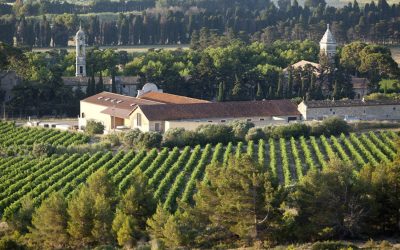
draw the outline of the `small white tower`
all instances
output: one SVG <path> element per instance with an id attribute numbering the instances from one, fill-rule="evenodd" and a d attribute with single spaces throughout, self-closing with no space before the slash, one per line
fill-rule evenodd
<path id="1" fill-rule="evenodd" d="M 329 25 L 328 23 L 327 25 L 327 29 L 324 35 L 320 41 L 320 53 L 325 55 L 326 56 L 327 56 L 330 61 L 333 60 L 336 54 L 336 50 L 337 44 L 335 39 L 330 30 Z"/>
<path id="2" fill-rule="evenodd" d="M 80 27 L 75 37 L 76 49 L 76 76 L 79 77 L 85 77 L 86 75 L 86 63 L 85 34 L 80 24 Z"/>

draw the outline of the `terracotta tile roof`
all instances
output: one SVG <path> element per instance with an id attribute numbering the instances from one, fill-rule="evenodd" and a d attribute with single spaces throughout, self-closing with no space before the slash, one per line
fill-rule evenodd
<path id="1" fill-rule="evenodd" d="M 133 97 L 107 92 L 101 92 L 101 93 L 91 96 L 80 101 L 94 104 L 99 105 L 106 107 L 113 107 L 121 109 L 129 110 L 131 111 L 135 109 L 136 105 L 148 105 L 163 104 L 163 103 L 151 101 L 149 100 L 140 99 Z"/>
<path id="2" fill-rule="evenodd" d="M 287 115 L 296 116 L 300 115 L 296 105 L 289 100 L 268 100 L 264 101 L 254 101 L 232 102 L 208 103 L 180 104 L 150 105 L 138 105 L 148 119 L 152 121 L 175 120 L 196 119 L 219 118 L 227 118 L 232 117 L 236 118 L 240 117 L 285 116 Z"/>
<path id="3" fill-rule="evenodd" d="M 334 100 L 336 101 L 330 100 L 320 100 L 318 101 L 305 101 L 304 103 L 307 107 L 308 108 L 323 108 L 338 107 L 369 106 L 391 105 L 400 105 L 400 100 L 364 100 L 366 101 L 360 100 Z"/>
<path id="4" fill-rule="evenodd" d="M 124 109 L 118 108 L 109 107 L 99 113 L 107 114 L 111 116 L 113 116 L 122 118 L 129 119 L 129 116 L 132 112 L 133 111 L 128 109 Z"/>
<path id="5" fill-rule="evenodd" d="M 168 104 L 180 104 L 199 103 L 210 103 L 209 101 L 205 100 L 198 99 L 182 96 L 167 93 L 155 92 L 148 92 L 138 97 L 141 99 L 160 102 Z"/>

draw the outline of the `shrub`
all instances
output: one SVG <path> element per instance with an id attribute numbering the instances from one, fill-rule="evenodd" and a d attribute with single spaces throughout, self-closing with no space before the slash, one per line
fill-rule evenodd
<path id="1" fill-rule="evenodd" d="M 145 132 L 147 133 L 142 133 L 139 137 L 136 144 L 136 147 L 139 149 L 145 148 L 146 149 L 157 148 L 161 146 L 162 136 L 160 133 L 156 132 Z"/>
<path id="2" fill-rule="evenodd" d="M 21 245 L 16 241 L 15 240 L 8 237 L 5 237 L 0 239 L 0 250 L 21 250 L 26 249 L 25 247 Z"/>
<path id="3" fill-rule="evenodd" d="M 36 143 L 33 145 L 32 154 L 35 157 L 49 156 L 54 153 L 55 149 L 51 144 L 47 143 Z"/>
<path id="4" fill-rule="evenodd" d="M 126 132 L 123 138 L 123 141 L 124 145 L 128 147 L 128 148 L 132 148 L 137 142 L 142 133 L 139 129 L 135 129 L 133 130 L 128 131 L 130 132 Z"/>
<path id="5" fill-rule="evenodd" d="M 86 127 L 85 129 L 87 133 L 91 135 L 96 134 L 103 134 L 104 132 L 104 126 L 101 122 L 97 122 L 93 120 L 88 120 L 90 121 L 87 121 Z"/>
<path id="6" fill-rule="evenodd" d="M 219 142 L 226 144 L 234 139 L 234 137 L 233 132 L 231 127 L 224 125 L 218 125 L 211 124 L 207 125 L 202 125 L 197 128 L 196 133 L 197 131 L 204 141 L 202 142 L 204 143 L 205 142 L 214 144 L 221 143 Z"/>
<path id="7" fill-rule="evenodd" d="M 324 120 L 323 120 L 321 124 L 317 125 L 316 126 L 316 127 L 312 129 L 313 135 L 318 136 L 323 134 L 326 136 L 335 135 L 339 135 L 342 133 L 347 134 L 350 132 L 351 128 L 347 123 L 346 121 L 339 117 L 330 117 Z"/>
<path id="8" fill-rule="evenodd" d="M 347 243 L 343 242 L 335 241 L 326 241 L 324 242 L 317 242 L 313 244 L 311 249 L 314 250 L 331 250 L 348 249 L 359 249 L 358 247 L 352 244 Z"/>
<path id="9" fill-rule="evenodd" d="M 105 136 L 104 135 L 103 141 L 111 143 L 112 146 L 119 146 L 121 144 L 121 140 L 123 140 L 124 136 L 122 133 L 118 132 L 115 132 L 108 134 Z"/>
<path id="10" fill-rule="evenodd" d="M 231 123 L 230 124 L 233 134 L 236 140 L 244 141 L 247 134 L 250 129 L 254 127 L 254 124 L 246 121 L 235 121 Z"/>
<path id="11" fill-rule="evenodd" d="M 174 128 L 167 131 L 166 131 L 163 137 L 163 146 L 171 148 L 173 147 L 177 147 L 192 146 L 199 144 L 203 141 L 201 138 L 200 134 L 197 133 L 193 131 L 188 131 L 183 128 Z"/>
<path id="12" fill-rule="evenodd" d="M 250 140 L 256 141 L 260 141 L 258 140 L 263 139 L 265 140 L 269 139 L 267 135 L 262 128 L 257 128 L 253 127 L 252 129 L 251 127 L 245 137 L 246 141 L 252 141 Z"/>
<path id="13" fill-rule="evenodd" d="M 296 123 L 284 126 L 279 126 L 275 127 L 272 131 L 272 135 L 275 139 L 282 138 L 286 138 L 288 139 L 292 137 L 297 138 L 301 136 L 303 136 L 308 137 L 310 133 L 310 127 L 305 124 L 297 123 Z"/>

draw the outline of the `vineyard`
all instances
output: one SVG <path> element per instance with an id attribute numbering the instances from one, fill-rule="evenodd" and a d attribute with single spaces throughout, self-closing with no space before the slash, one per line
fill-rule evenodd
<path id="1" fill-rule="evenodd" d="M 106 168 L 120 192 L 124 192 L 133 180 L 135 170 L 140 170 L 148 179 L 148 183 L 154 190 L 154 196 L 164 208 L 173 211 L 177 208 L 176 200 L 180 198 L 184 202 L 192 202 L 193 195 L 196 191 L 196 181 L 207 181 L 205 170 L 210 163 L 220 162 L 222 167 L 226 165 L 230 155 L 239 156 L 242 152 L 250 155 L 267 171 L 283 185 L 290 185 L 302 178 L 310 169 L 325 169 L 330 158 L 336 157 L 348 162 L 352 162 L 357 169 L 368 163 L 375 165 L 381 162 L 389 162 L 395 157 L 396 153 L 395 141 L 399 136 L 391 131 L 385 132 L 376 132 L 325 137 L 326 136 L 294 139 L 295 138 L 254 142 L 223 145 L 219 144 L 193 147 L 178 148 L 133 152 L 135 151 L 112 153 L 99 152 L 92 155 L 88 154 L 56 155 L 46 158 L 36 159 L 23 156 L 0 158 L 0 213 L 6 218 L 12 215 L 21 206 L 21 202 L 24 197 L 30 197 L 37 207 L 49 194 L 55 191 L 60 191 L 68 198 L 82 185 L 91 174 L 100 168 Z M 3 123 L 0 127 L 1 134 L 0 141 L 3 145 L 21 144 L 31 144 L 34 140 L 65 145 L 82 142 L 88 140 L 82 135 L 49 130 L 19 128 Z"/>
<path id="2" fill-rule="evenodd" d="M 18 147 L 25 146 L 30 146 L 35 143 L 39 143 L 44 142 L 49 143 L 55 146 L 67 146 L 81 144 L 85 143 L 89 141 L 89 137 L 80 133 L 74 133 L 52 129 L 39 128 L 19 127 L 13 123 L 9 122 L 0 122 L 0 143 L 3 147 L 18 146 Z"/>

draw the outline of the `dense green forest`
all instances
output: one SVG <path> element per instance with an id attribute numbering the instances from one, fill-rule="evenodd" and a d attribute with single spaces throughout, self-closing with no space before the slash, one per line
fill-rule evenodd
<path id="1" fill-rule="evenodd" d="M 201 28 L 206 28 L 215 32 L 220 35 L 229 31 L 239 34 L 249 40 L 270 43 L 278 39 L 291 40 L 302 40 L 309 39 L 315 41 L 320 39 L 327 23 L 331 24 L 332 30 L 338 42 L 342 43 L 359 40 L 377 43 L 399 43 L 400 39 L 399 27 L 400 5 L 396 4 L 390 5 L 384 0 L 368 3 L 361 7 L 356 1 L 341 8 L 330 7 L 322 0 L 317 1 L 307 0 L 303 7 L 296 1 L 280 0 L 276 4 L 268 0 L 237 0 L 233 2 L 225 0 L 191 1 L 162 1 L 152 2 L 144 1 L 111 2 L 105 1 L 95 2 L 91 5 L 85 6 L 54 2 L 17 1 L 13 7 L 3 4 L 0 9 L 0 40 L 12 44 L 14 35 L 19 45 L 46 47 L 51 45 L 58 46 L 66 46 L 77 30 L 81 19 L 89 38 L 88 45 L 120 45 L 189 43 L 195 32 L 199 32 Z M 101 14 L 95 12 L 122 12 L 113 20 L 101 20 Z M 79 13 L 85 14 L 92 13 L 89 17 L 78 16 Z M 50 17 L 43 14 L 56 14 L 67 13 Z M 136 13 L 123 13 L 126 11 L 140 11 Z"/>

